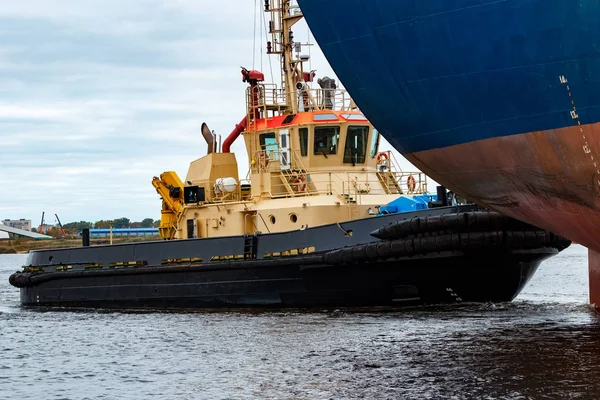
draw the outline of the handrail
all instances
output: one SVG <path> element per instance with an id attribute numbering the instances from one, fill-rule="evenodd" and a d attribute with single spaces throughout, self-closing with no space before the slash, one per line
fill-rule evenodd
<path id="1" fill-rule="evenodd" d="M 297 89 L 292 92 L 292 98 L 296 99 L 299 111 L 333 110 L 334 111 L 351 111 L 357 109 L 355 104 L 346 90 L 342 89 L 332 89 L 310 88 L 307 83 L 304 89 Z M 276 84 L 258 84 L 254 90 L 252 87 L 247 88 L 246 93 L 246 107 L 248 111 L 248 115 L 257 115 L 261 118 L 267 115 L 267 111 L 273 111 L 280 115 L 285 112 L 288 107 L 285 90 L 277 88 Z"/>
<path id="2" fill-rule="evenodd" d="M 355 201 L 360 204 L 363 195 L 387 195 L 392 194 L 385 187 L 381 187 L 377 181 L 372 179 L 358 179 L 351 176 L 351 173 L 339 173 L 339 171 L 332 171 L 325 170 L 311 173 L 304 173 L 307 177 L 306 190 L 301 192 L 295 192 L 291 193 L 284 183 L 275 184 L 271 184 L 271 190 L 262 194 L 270 198 L 278 198 L 312 196 L 319 195 L 339 196 L 344 198 L 349 201 Z M 400 184 L 404 193 L 415 194 L 427 194 L 425 176 L 422 172 L 404 172 L 400 175 L 405 178 L 412 175 L 417 183 L 416 188 L 413 192 L 409 192 L 405 182 Z M 212 202 L 233 203 L 245 200 L 242 196 L 236 193 L 230 193 L 232 194 L 219 197 L 213 197 Z M 289 175 L 290 178 L 302 172 L 298 171 L 291 171 Z M 377 173 L 373 170 L 372 174 Z"/>
<path id="3" fill-rule="evenodd" d="M 355 176 L 357 172 L 342 172 L 338 170 L 329 170 L 307 171 L 302 162 L 298 150 L 289 150 L 290 158 L 290 170 L 281 170 L 279 150 L 273 150 L 262 150 L 255 152 L 254 161 L 251 167 L 254 173 L 280 173 L 282 179 L 289 178 L 304 177 L 306 182 L 306 190 L 299 192 L 290 191 L 290 182 L 271 184 L 271 190 L 268 195 L 274 198 L 294 196 L 303 196 L 319 194 L 348 196 L 355 199 L 367 194 L 401 194 L 397 191 L 392 191 L 374 176 L 383 172 L 372 170 L 360 173 L 365 179 L 360 179 Z M 419 171 L 412 172 L 404 171 L 389 171 L 384 171 L 394 180 L 401 193 L 422 194 L 427 192 L 426 175 Z M 411 175 L 414 180 L 414 188 L 409 187 L 408 180 Z"/>
<path id="4" fill-rule="evenodd" d="M 392 191 L 392 188 L 387 187 L 387 183 L 391 177 L 391 182 L 394 182 L 395 190 L 400 189 L 401 193 L 416 194 L 422 194 L 427 193 L 427 176 L 420 172 L 403 172 L 392 152 L 389 149 L 388 151 L 380 152 L 378 156 L 378 161 L 380 155 L 385 157 L 382 158 L 383 162 L 377 165 L 378 174 L 382 182 L 388 191 Z"/>
<path id="5" fill-rule="evenodd" d="M 316 171 L 307 171 L 299 151 L 295 149 L 285 150 L 289 153 L 290 169 L 282 169 L 280 152 L 278 148 L 270 150 L 261 150 L 254 153 L 250 170 L 247 177 L 252 173 L 278 174 L 282 181 L 271 181 L 269 189 L 262 194 L 272 198 L 318 195 L 337 195 L 360 202 L 362 195 L 417 194 L 427 194 L 427 176 L 419 171 L 412 172 L 400 170 L 397 166 L 396 161 L 390 151 L 388 158 L 390 162 L 385 169 L 376 168 L 358 172 L 320 169 Z M 237 190 L 232 193 L 213 194 L 211 202 L 228 203 L 249 200 L 251 195 L 242 191 L 242 183 L 248 183 L 250 179 L 240 179 Z M 298 185 L 295 181 L 299 178 L 303 181 L 302 190 L 297 190 Z M 210 188 L 214 187 L 214 182 L 209 182 Z"/>

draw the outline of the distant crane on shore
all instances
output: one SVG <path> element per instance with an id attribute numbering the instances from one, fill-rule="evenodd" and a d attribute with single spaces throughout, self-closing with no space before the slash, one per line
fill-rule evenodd
<path id="1" fill-rule="evenodd" d="M 59 218 L 57 213 L 55 213 L 56 220 L 59 226 L 62 237 L 60 238 L 67 238 L 67 235 L 65 230 Z M 41 221 L 38 230 L 39 233 L 43 234 L 44 232 L 45 212 L 44 210 L 42 213 Z"/>
<path id="2" fill-rule="evenodd" d="M 40 234 L 43 234 L 43 230 L 44 220 L 45 212 L 43 211 L 42 213 L 41 222 L 38 230 Z"/>
<path id="3" fill-rule="evenodd" d="M 57 214 L 55 212 L 55 216 L 57 220 L 59 226 L 62 234 L 62 237 L 66 239 L 67 237 L 66 233 L 60 220 Z"/>

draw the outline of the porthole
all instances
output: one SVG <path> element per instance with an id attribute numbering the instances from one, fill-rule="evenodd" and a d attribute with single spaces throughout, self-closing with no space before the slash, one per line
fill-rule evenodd
<path id="1" fill-rule="evenodd" d="M 292 223 L 296 223 L 298 219 L 297 215 L 293 213 L 291 213 L 290 216 L 290 220 Z"/>
<path id="2" fill-rule="evenodd" d="M 269 218 L 269 219 L 271 223 L 271 224 L 275 224 L 276 222 L 276 217 L 274 215 L 270 215 Z"/>

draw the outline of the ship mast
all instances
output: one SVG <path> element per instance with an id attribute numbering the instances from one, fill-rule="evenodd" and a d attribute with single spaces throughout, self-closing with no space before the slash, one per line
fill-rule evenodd
<path id="1" fill-rule="evenodd" d="M 295 87 L 296 82 L 304 80 L 297 77 L 303 77 L 302 64 L 302 60 L 294 59 L 293 52 L 295 45 L 293 38 L 292 26 L 303 18 L 303 15 L 298 7 L 292 5 L 290 0 L 264 0 L 265 8 L 265 12 L 269 12 L 271 16 L 269 23 L 269 32 L 271 35 L 271 41 L 267 43 L 267 54 L 279 54 L 281 67 L 281 82 L 286 101 L 285 113 L 298 113 L 298 105 L 294 96 L 296 92 Z"/>

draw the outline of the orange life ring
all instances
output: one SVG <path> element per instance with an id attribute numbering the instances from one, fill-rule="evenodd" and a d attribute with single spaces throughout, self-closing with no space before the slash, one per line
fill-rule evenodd
<path id="1" fill-rule="evenodd" d="M 385 152 L 379 152 L 377 156 L 377 164 L 383 164 L 385 161 L 386 165 L 389 158 L 387 153 Z"/>
<path id="2" fill-rule="evenodd" d="M 407 186 L 409 193 L 414 193 L 416 189 L 416 180 L 413 175 L 409 175 L 407 179 Z"/>
<path id="3" fill-rule="evenodd" d="M 297 193 L 304 192 L 306 189 L 306 182 L 304 177 L 302 176 L 299 176 L 295 177 L 291 185 L 293 190 Z"/>

